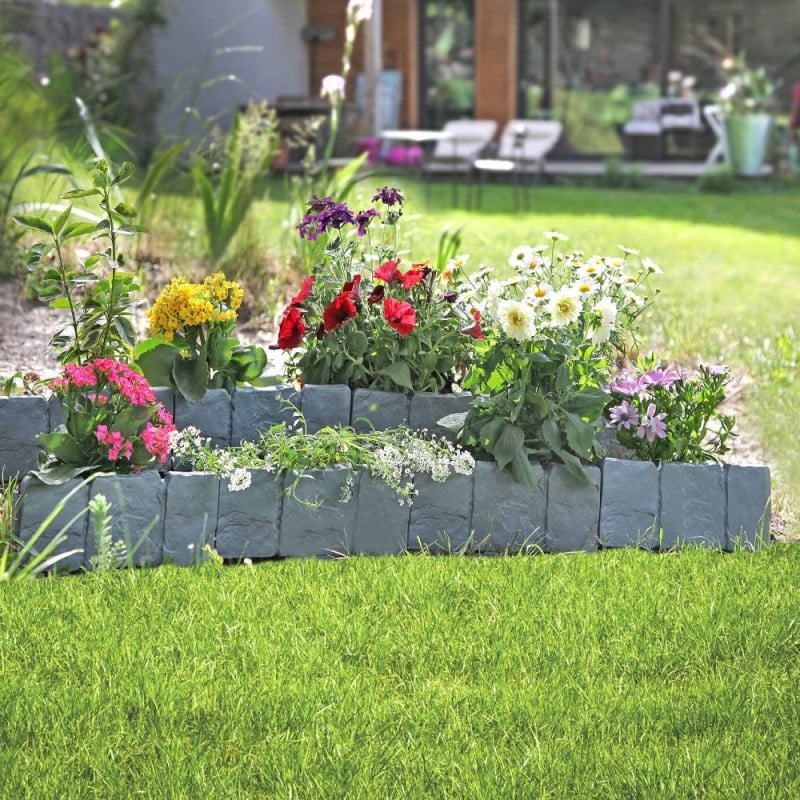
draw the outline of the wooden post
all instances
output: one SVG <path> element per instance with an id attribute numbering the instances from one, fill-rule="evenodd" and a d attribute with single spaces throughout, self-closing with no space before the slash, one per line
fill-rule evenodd
<path id="1" fill-rule="evenodd" d="M 366 89 L 364 115 L 365 131 L 370 135 L 375 136 L 379 135 L 383 125 L 381 118 L 380 85 L 380 78 L 382 71 L 382 0 L 373 0 L 372 18 L 364 23 L 364 68 Z"/>

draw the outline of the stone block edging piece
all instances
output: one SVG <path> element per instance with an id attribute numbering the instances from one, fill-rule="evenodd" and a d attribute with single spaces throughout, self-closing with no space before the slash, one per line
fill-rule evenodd
<path id="1" fill-rule="evenodd" d="M 323 557 L 352 554 L 396 554 L 425 548 L 433 552 L 595 551 L 600 547 L 628 546 L 665 549 L 691 543 L 731 550 L 739 546 L 754 550 L 768 542 L 770 475 L 767 467 L 667 464 L 659 467 L 641 462 L 607 460 L 601 469 L 589 468 L 598 485 L 579 484 L 559 465 L 533 467 L 539 478 L 533 491 L 523 488 L 489 462 L 478 462 L 472 476 L 454 475 L 439 483 L 424 475 L 415 478 L 416 495 L 410 508 L 402 503 L 390 488 L 363 471 L 334 467 L 279 479 L 267 471 L 255 471 L 249 490 L 232 492 L 212 473 L 155 472 L 99 478 L 71 499 L 43 543 L 74 515 L 63 550 L 80 548 L 81 554 L 63 565 L 74 570 L 86 566 L 93 551 L 85 509 L 91 494 L 103 491 L 116 509 L 114 536 L 135 542 L 148 531 L 134 561 L 140 565 L 170 562 L 187 566 L 203 559 L 206 544 L 226 558 Z M 23 482 L 18 535 L 26 541 L 77 481 L 49 487 L 28 476 Z M 343 493 L 352 495 L 348 502 L 340 502 Z"/>

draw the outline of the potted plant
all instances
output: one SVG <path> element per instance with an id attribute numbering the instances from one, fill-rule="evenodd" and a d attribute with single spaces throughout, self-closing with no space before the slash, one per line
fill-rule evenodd
<path id="1" fill-rule="evenodd" d="M 765 160 L 772 127 L 772 117 L 767 111 L 768 104 L 775 88 L 763 67 L 749 68 L 743 54 L 736 58 L 728 58 L 722 64 L 727 76 L 727 83 L 720 91 L 720 99 L 725 119 L 725 127 L 730 160 L 734 170 L 738 175 L 755 176 L 760 174 Z"/>

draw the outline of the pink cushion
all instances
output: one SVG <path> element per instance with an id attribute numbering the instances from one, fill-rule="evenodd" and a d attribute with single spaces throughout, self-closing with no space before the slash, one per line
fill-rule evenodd
<path id="1" fill-rule="evenodd" d="M 414 166 L 418 165 L 422 162 L 423 152 L 421 147 L 415 145 L 409 146 L 397 145 L 389 148 L 386 152 L 384 158 L 385 162 L 391 165 Z"/>

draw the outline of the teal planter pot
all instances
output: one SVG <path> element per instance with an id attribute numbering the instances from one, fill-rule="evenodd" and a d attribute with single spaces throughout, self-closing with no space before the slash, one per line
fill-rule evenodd
<path id="1" fill-rule="evenodd" d="M 751 177 L 760 175 L 766 158 L 772 124 L 772 116 L 765 114 L 750 114 L 752 115 L 730 116 L 725 121 L 725 125 L 731 164 L 736 174 Z"/>

